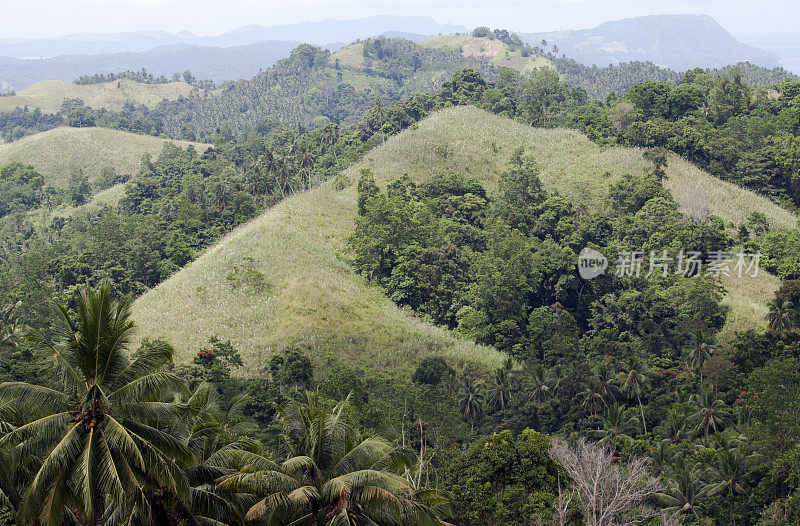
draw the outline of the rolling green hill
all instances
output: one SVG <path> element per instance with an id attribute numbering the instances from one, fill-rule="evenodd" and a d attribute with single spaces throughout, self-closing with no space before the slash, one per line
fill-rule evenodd
<path id="1" fill-rule="evenodd" d="M 175 82 L 164 84 L 146 84 L 127 79 L 116 81 L 96 84 L 82 85 L 56 80 L 40 82 L 20 91 L 15 96 L 0 97 L 0 112 L 10 111 L 17 107 L 39 108 L 46 113 L 55 113 L 59 111 L 64 101 L 70 99 L 82 99 L 86 105 L 96 109 L 103 108 L 114 111 L 120 111 L 126 102 L 145 105 L 151 108 L 163 100 L 176 100 L 180 97 L 188 97 L 194 88 L 183 82 Z"/>
<path id="2" fill-rule="evenodd" d="M 0 144 L 0 166 L 16 161 L 32 165 L 46 178 L 47 183 L 55 187 L 65 187 L 68 183 L 72 170 L 80 168 L 92 183 L 104 167 L 112 167 L 119 174 L 132 174 L 138 171 L 141 156 L 145 153 L 157 154 L 168 140 L 146 135 L 142 135 L 99 127 L 82 128 L 60 127 L 48 131 L 28 136 L 15 142 Z M 181 141 L 172 141 L 184 148 L 192 143 L 201 152 L 211 145 Z"/>
<path id="3" fill-rule="evenodd" d="M 134 316 L 140 326 L 140 337 L 169 339 L 185 361 L 205 345 L 210 335 L 232 340 L 244 355 L 248 374 L 263 368 L 272 352 L 294 345 L 304 348 L 321 364 L 334 354 L 348 362 L 376 369 L 411 370 L 423 355 L 441 354 L 458 363 L 493 367 L 502 362 L 501 354 L 462 340 L 417 319 L 393 303 L 349 268 L 344 250 L 356 215 L 356 192 L 354 183 L 361 168 L 370 167 L 383 185 L 405 173 L 421 181 L 435 172 L 462 172 L 480 178 L 491 191 L 515 149 L 521 145 L 539 163 L 543 184 L 591 207 L 600 207 L 610 184 L 623 173 L 641 174 L 649 167 L 638 149 L 601 148 L 576 131 L 538 129 L 467 106 L 440 111 L 369 153 L 364 160 L 344 172 L 351 183 L 342 191 L 326 186 L 291 197 L 229 235 L 194 262 L 134 302 Z M 704 209 L 732 221 L 741 221 L 751 209 L 763 211 L 774 226 L 793 226 L 796 217 L 767 200 L 714 178 L 677 157 L 670 157 L 666 184 L 687 212 L 696 213 Z M 736 328 L 758 323 L 759 310 L 776 286 L 774 278 L 763 273 L 757 281 L 728 283 Z"/>

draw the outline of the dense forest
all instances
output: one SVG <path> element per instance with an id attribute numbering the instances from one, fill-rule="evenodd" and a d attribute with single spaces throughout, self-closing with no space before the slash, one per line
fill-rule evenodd
<path id="1" fill-rule="evenodd" d="M 756 191 L 793 211 L 800 207 L 800 82 L 756 68 L 672 73 L 644 63 L 591 69 L 550 53 L 560 72 L 547 68 L 525 74 L 477 61 L 468 69 L 460 54 L 424 49 L 402 39 L 363 40 L 363 70 L 330 62 L 329 52 L 307 45 L 251 81 L 229 84 L 219 94 L 109 112 L 69 101 L 57 116 L 23 109 L 0 119 L 9 138 L 60 124 L 111 127 L 162 136 L 211 139 L 214 145 L 203 152 L 167 144 L 158 156 L 144 156 L 137 174 L 127 181 L 108 171 L 95 188 L 77 171 L 66 189 L 54 189 L 34 167 L 13 162 L 0 170 L 0 524 L 220 524 L 437 525 L 797 524 L 800 519 L 800 249 L 799 231 L 778 229 L 757 212 L 740 224 L 682 212 L 663 182 L 672 151 L 725 180 Z M 536 162 L 524 148 L 506 154 L 508 167 L 492 193 L 469 174 L 438 173 L 422 183 L 403 176 L 381 188 L 373 171 L 363 169 L 357 182 L 358 216 L 343 260 L 388 297 L 420 318 L 503 352 L 507 364 L 494 370 L 460 366 L 434 356 L 412 365 L 413 374 L 358 369 L 337 360 L 320 367 L 300 347 L 275 354 L 256 378 L 241 375 L 242 359 L 233 343 L 214 337 L 186 363 L 177 363 L 175 350 L 159 339 L 133 346 L 132 298 L 159 284 L 233 229 L 278 202 L 323 183 L 344 188 L 341 172 L 388 139 L 439 109 L 470 104 L 532 126 L 577 128 L 598 144 L 642 147 L 649 166 L 644 176 L 621 175 L 597 211 L 543 187 Z M 730 342 L 717 338 L 729 314 L 720 280 L 721 256 L 761 253 L 761 266 L 782 280 L 770 302 L 766 329 L 737 332 Z M 591 280 L 582 279 L 575 262 L 587 247 L 609 256 L 609 270 Z M 125 182 L 123 198 L 113 206 L 81 208 L 97 190 Z M 69 202 L 74 213 L 41 221 L 33 214 Z M 420 89 L 419 73 L 446 71 L 443 85 Z M 265 278 L 254 268 L 227 277 L 257 285 Z M 479 32 L 536 54 L 506 33 Z"/>

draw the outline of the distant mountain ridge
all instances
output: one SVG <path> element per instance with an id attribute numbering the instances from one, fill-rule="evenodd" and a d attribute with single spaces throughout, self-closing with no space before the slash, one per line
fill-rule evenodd
<path id="1" fill-rule="evenodd" d="M 189 70 L 199 79 L 211 79 L 217 82 L 250 78 L 289 55 L 299 42 L 268 41 L 242 46 L 224 47 L 199 46 L 183 44 L 164 45 L 142 52 L 127 52 L 92 55 L 69 55 L 43 59 L 23 59 L 0 56 L 0 91 L 19 90 L 44 80 L 59 80 L 70 82 L 80 76 L 98 73 L 118 73 L 130 70 L 138 71 L 145 67 L 151 74 L 170 76 L 174 73 Z"/>
<path id="2" fill-rule="evenodd" d="M 150 31 L 100 35 L 85 34 L 49 39 L 0 39 L 0 93 L 23 88 L 44 80 L 70 81 L 80 76 L 98 73 L 114 73 L 145 68 L 156 76 L 191 70 L 195 77 L 219 82 L 251 78 L 287 56 L 300 43 L 314 44 L 336 51 L 357 40 L 380 35 L 420 42 L 438 34 L 468 33 L 467 28 L 438 22 L 428 17 L 403 17 L 386 15 L 346 21 L 328 20 L 279 26 L 246 26 L 218 36 L 200 37 L 187 32 L 173 33 Z M 607 22 L 592 29 L 542 33 L 520 33 L 521 38 L 536 46 L 544 39 L 548 41 L 548 52 L 557 44 L 558 52 L 582 64 L 603 66 L 634 62 L 649 62 L 678 72 L 695 67 L 720 68 L 745 61 L 770 68 L 778 65 L 778 56 L 738 41 L 711 17 L 698 15 L 657 15 Z M 18 56 L 60 54 L 54 58 L 22 59 Z M 96 53 L 97 49 L 134 49 L 138 50 Z"/>
<path id="3" fill-rule="evenodd" d="M 98 73 L 114 73 L 145 68 L 156 76 L 191 70 L 195 77 L 220 82 L 250 78 L 284 58 L 301 42 L 327 47 L 334 52 L 356 40 L 381 35 L 418 42 L 439 34 L 469 31 L 465 27 L 439 23 L 428 17 L 384 15 L 344 21 L 328 20 L 277 26 L 246 26 L 217 36 L 200 37 L 187 32 L 142 31 L 113 34 L 82 34 L 44 39 L 0 39 L 0 93 L 21 89 L 45 80 L 71 81 L 80 76 Z"/>
<path id="4" fill-rule="evenodd" d="M 543 39 L 558 46 L 559 52 L 584 64 L 601 66 L 636 61 L 650 61 L 659 66 L 681 71 L 696 67 L 707 68 L 718 68 L 744 61 L 767 67 L 779 67 L 779 59 L 775 54 L 750 46 L 739 41 L 712 18 L 704 15 L 652 15 L 607 22 L 591 29 L 525 34 L 519 34 L 528 43 L 537 44 Z"/>
<path id="5" fill-rule="evenodd" d="M 433 35 L 467 31 L 466 27 L 449 24 L 440 24 L 428 17 L 380 15 L 352 20 L 339 20 L 329 19 L 321 21 L 271 26 L 249 25 L 215 36 L 201 37 L 188 32 L 171 33 L 164 31 L 141 31 L 110 34 L 80 34 L 38 39 L 0 39 L 0 56 L 18 58 L 47 58 L 65 55 L 102 54 L 146 51 L 159 46 L 182 44 L 195 46 L 226 47 L 249 45 L 266 41 L 285 41 L 324 45 L 335 42 L 349 43 L 357 39 L 370 37 L 389 32 L 405 33 L 426 38 Z"/>

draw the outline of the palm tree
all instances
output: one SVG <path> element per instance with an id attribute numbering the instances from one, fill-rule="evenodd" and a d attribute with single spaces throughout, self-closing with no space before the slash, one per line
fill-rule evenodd
<path id="1" fill-rule="evenodd" d="M 18 302 L 7 305 L 0 309 L 0 350 L 4 347 L 16 347 L 20 339 L 22 332 L 22 327 L 19 320 L 19 312 L 22 302 Z"/>
<path id="2" fill-rule="evenodd" d="M 596 391 L 600 394 L 606 406 L 616 401 L 622 390 L 615 384 L 616 378 L 614 370 L 605 362 L 599 364 L 594 368 L 592 382 L 594 383 Z"/>
<path id="3" fill-rule="evenodd" d="M 499 410 L 505 413 L 505 410 L 511 399 L 511 391 L 509 374 L 507 369 L 503 368 L 498 368 L 495 372 L 494 376 L 489 387 L 487 400 L 494 405 L 495 409 Z"/>
<path id="4" fill-rule="evenodd" d="M 225 208 L 230 204 L 230 197 L 231 191 L 228 183 L 225 179 L 220 179 L 213 183 L 212 188 L 214 203 L 220 211 Z"/>
<path id="5" fill-rule="evenodd" d="M 69 524 L 104 524 L 107 511 L 121 510 L 126 516 L 136 510 L 145 516 L 151 513 L 150 499 L 154 493 L 165 488 L 181 498 L 188 494 L 187 480 L 177 463 L 191 457 L 186 446 L 158 423 L 170 425 L 182 416 L 181 405 L 163 401 L 165 396 L 185 389 L 184 382 L 164 369 L 172 360 L 172 349 L 165 344 L 150 344 L 133 360 L 126 351 L 135 326 L 130 316 L 130 300 L 113 300 L 107 283 L 97 291 L 81 289 L 76 318 L 72 319 L 66 306 L 58 305 L 55 314 L 52 341 L 36 334 L 35 339 L 49 354 L 54 388 L 19 382 L 0 383 L 0 399 L 11 399 L 18 407 L 35 408 L 39 415 L 1 438 L 0 448 L 13 445 L 21 460 L 40 457 L 41 463 L 22 498 L 19 513 L 22 522 L 48 525 Z"/>
<path id="6" fill-rule="evenodd" d="M 459 379 L 459 405 L 461 413 L 470 424 L 472 433 L 474 433 L 474 421 L 482 412 L 482 406 L 485 398 L 482 392 L 481 385 L 466 377 Z"/>
<path id="7" fill-rule="evenodd" d="M 280 159 L 274 154 L 268 150 L 260 159 L 260 165 L 264 168 L 262 168 L 268 175 L 272 176 L 275 182 L 275 186 L 279 189 L 282 199 L 285 199 L 285 185 L 283 180 L 279 176 L 281 165 Z"/>
<path id="8" fill-rule="evenodd" d="M 710 467 L 710 471 L 713 477 L 719 480 L 719 482 L 710 484 L 705 488 L 705 492 L 710 496 L 726 494 L 730 499 L 730 506 L 731 524 L 735 526 L 735 518 L 733 506 L 735 499 L 735 495 L 745 493 L 745 489 L 740 483 L 747 473 L 747 463 L 749 458 L 743 454 L 737 449 L 721 449 L 716 453 L 715 458 L 714 465 Z"/>
<path id="9" fill-rule="evenodd" d="M 263 467 L 273 460 L 266 456 L 260 443 L 242 435 L 256 426 L 240 412 L 249 399 L 243 392 L 233 396 L 229 401 L 221 403 L 215 389 L 210 384 L 201 384 L 187 401 L 187 406 L 193 415 L 190 428 L 187 432 L 187 444 L 194 457 L 193 465 L 185 470 L 191 487 L 189 501 L 182 507 L 183 515 L 213 524 L 242 524 L 246 510 L 256 502 L 254 498 L 216 489 L 216 480 L 233 472 L 255 466 Z"/>
<path id="10" fill-rule="evenodd" d="M 699 516 L 696 510 L 696 505 L 707 493 L 703 484 L 688 467 L 684 466 L 677 470 L 673 478 L 669 480 L 666 491 L 657 493 L 655 496 L 665 507 L 668 512 L 685 514 L 692 513 L 695 518 L 699 520 Z"/>
<path id="11" fill-rule="evenodd" d="M 707 343 L 702 331 L 698 329 L 695 333 L 693 339 L 693 344 L 689 356 L 690 364 L 693 369 L 699 372 L 701 383 L 703 382 L 702 367 L 714 352 L 714 348 Z"/>
<path id="12" fill-rule="evenodd" d="M 194 455 L 196 462 L 204 463 L 216 453 L 231 444 L 236 443 L 249 432 L 257 427 L 254 422 L 242 413 L 244 406 L 251 400 L 246 393 L 237 393 L 228 400 L 222 402 L 215 388 L 209 384 L 200 384 L 187 402 L 187 406 L 193 414 L 192 425 L 187 434 L 188 447 Z"/>
<path id="13" fill-rule="evenodd" d="M 791 331 L 796 326 L 797 313 L 792 303 L 783 296 L 777 295 L 769 304 L 769 312 L 766 317 L 769 330 L 781 337 L 785 336 L 787 332 Z"/>
<path id="14" fill-rule="evenodd" d="M 574 363 L 570 363 L 566 368 L 559 365 L 557 365 L 550 369 L 549 373 L 551 389 L 554 396 L 557 395 L 560 390 L 563 386 L 566 379 L 574 373 Z"/>
<path id="15" fill-rule="evenodd" d="M 670 451 L 669 440 L 661 440 L 655 448 L 651 452 L 649 456 L 651 460 L 651 466 L 655 475 L 660 476 L 664 471 L 665 467 L 667 467 L 671 461 L 673 456 Z"/>
<path id="16" fill-rule="evenodd" d="M 261 457 L 257 466 L 247 466 L 237 472 L 223 476 L 217 485 L 217 490 L 256 495 L 261 498 L 246 514 L 245 520 L 271 524 L 306 524 L 315 526 L 321 522 L 330 526 L 342 524 L 442 524 L 432 507 L 443 504 L 445 496 L 433 490 L 423 489 L 414 490 L 406 479 L 392 472 L 391 468 L 405 462 L 392 445 L 380 437 L 361 437 L 347 417 L 349 404 L 346 400 L 329 409 L 324 407 L 316 393 L 306 392 L 302 401 L 292 401 L 278 413 L 282 429 L 281 439 L 286 458 L 283 462 L 273 462 Z"/>
<path id="17" fill-rule="evenodd" d="M 634 417 L 626 418 L 624 415 L 624 408 L 618 404 L 614 403 L 607 407 L 606 414 L 598 417 L 603 429 L 595 433 L 604 441 L 609 441 L 621 435 L 631 435 L 636 428 L 636 420 Z"/>
<path id="18" fill-rule="evenodd" d="M 371 111 L 372 117 L 377 123 L 377 127 L 382 130 L 382 127 L 387 116 L 386 111 L 384 107 L 380 98 L 376 98 L 373 106 Z M 386 139 L 385 134 L 381 130 L 382 137 L 382 141 L 385 145 Z"/>
<path id="19" fill-rule="evenodd" d="M 696 429 L 698 431 L 703 431 L 704 441 L 704 445 L 707 441 L 708 435 L 711 427 L 716 432 L 718 428 L 723 426 L 724 422 L 723 418 L 725 409 L 725 403 L 720 399 L 718 399 L 713 391 L 709 389 L 704 388 L 698 393 L 693 394 L 690 398 L 690 402 L 695 406 L 696 412 L 690 418 L 698 422 Z"/>
<path id="20" fill-rule="evenodd" d="M 9 503 L 15 510 L 19 505 L 21 498 L 20 494 L 30 476 L 22 467 L 21 463 L 15 461 L 13 447 L 1 439 L 16 429 L 12 422 L 18 419 L 18 412 L 10 401 L 0 401 L 0 504 Z"/>
<path id="21" fill-rule="evenodd" d="M 296 154 L 297 164 L 301 177 L 305 176 L 305 180 L 301 183 L 305 189 L 311 189 L 311 169 L 314 165 L 314 158 L 307 144 L 302 144 L 298 149 Z"/>
<path id="22" fill-rule="evenodd" d="M 641 396 L 642 392 L 650 388 L 650 384 L 647 375 L 649 371 L 647 365 L 642 362 L 639 357 L 633 356 L 627 362 L 623 379 L 623 388 L 627 393 L 635 395 L 639 405 L 643 430 L 646 435 L 647 431 L 646 423 Z"/>
<path id="23" fill-rule="evenodd" d="M 552 379 L 549 373 L 540 363 L 531 368 L 529 376 L 530 386 L 528 390 L 529 395 L 534 403 L 541 406 L 552 396 Z"/>
<path id="24" fill-rule="evenodd" d="M 206 524 L 235 526 L 243 524 L 245 512 L 258 500 L 251 496 L 216 489 L 216 481 L 226 475 L 245 469 L 263 468 L 273 460 L 265 455 L 261 444 L 254 440 L 239 436 L 239 432 L 244 432 L 248 428 L 239 426 L 250 422 L 238 412 L 244 399 L 241 395 L 234 396 L 232 401 L 221 404 L 214 388 L 209 384 L 201 384 L 184 404 L 191 416 L 187 429 L 180 429 L 186 437 L 186 443 L 193 456 L 192 462 L 183 468 L 190 486 L 188 499 L 180 499 L 169 491 L 161 490 L 151 498 L 155 512 L 149 521 L 136 511 L 130 522 L 134 524 L 160 523 L 171 524 L 177 520 L 187 524 Z M 117 509 L 111 516 L 112 521 L 120 521 L 121 513 Z"/>
<path id="25" fill-rule="evenodd" d="M 337 155 L 335 146 L 339 138 L 339 125 L 335 123 L 330 123 L 324 128 L 323 133 L 323 138 L 324 144 L 331 148 L 337 167 L 339 169 L 339 163 Z"/>
<path id="26" fill-rule="evenodd" d="M 679 443 L 684 437 L 686 433 L 686 418 L 673 411 L 670 411 L 663 423 L 663 436 L 673 444 Z"/>
<path id="27" fill-rule="evenodd" d="M 582 407 L 586 408 L 590 411 L 592 416 L 596 415 L 604 406 L 604 401 L 601 395 L 595 390 L 594 385 L 590 383 L 580 394 L 582 398 Z"/>
<path id="28" fill-rule="evenodd" d="M 263 202 L 270 192 L 270 184 L 265 173 L 266 165 L 266 156 L 272 156 L 268 151 L 265 155 L 260 155 L 255 160 L 250 163 L 249 167 L 252 171 L 252 176 L 248 177 L 249 190 L 250 192 L 258 202 Z"/>

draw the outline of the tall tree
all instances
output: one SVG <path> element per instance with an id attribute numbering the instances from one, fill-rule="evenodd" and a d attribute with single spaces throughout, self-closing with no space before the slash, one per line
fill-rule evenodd
<path id="1" fill-rule="evenodd" d="M 701 383 L 703 382 L 702 367 L 710 357 L 714 351 L 714 348 L 709 344 L 707 342 L 702 330 L 697 329 L 693 336 L 692 346 L 689 353 L 689 359 L 692 369 L 698 372 L 700 376 Z"/>
<path id="2" fill-rule="evenodd" d="M 718 398 L 716 394 L 713 390 L 703 387 L 700 392 L 692 395 L 689 399 L 697 411 L 690 417 L 697 422 L 697 430 L 703 432 L 703 437 L 704 443 L 706 443 L 710 429 L 716 431 L 724 425 L 725 405 L 724 401 Z"/>
<path id="3" fill-rule="evenodd" d="M 497 368 L 489 386 L 487 401 L 495 405 L 495 409 L 502 411 L 504 414 L 511 398 L 511 382 L 508 370 L 504 368 Z"/>
<path id="4" fill-rule="evenodd" d="M 769 311 L 766 317 L 769 330 L 782 338 L 795 327 L 795 320 L 797 316 L 794 306 L 791 302 L 781 295 L 777 295 L 769 304 Z"/>
<path id="5" fill-rule="evenodd" d="M 710 496 L 719 495 L 727 495 L 730 502 L 730 514 L 731 524 L 735 526 L 736 520 L 734 509 L 735 495 L 745 493 L 746 491 L 742 484 L 747 471 L 747 465 L 749 458 L 736 448 L 723 448 L 716 453 L 714 463 L 711 467 L 711 472 L 718 482 L 710 484 L 705 490 Z"/>
<path id="6" fill-rule="evenodd" d="M 470 424 L 472 433 L 474 433 L 474 420 L 482 413 L 485 397 L 483 393 L 481 384 L 466 377 L 459 379 L 459 405 L 461 413 Z"/>
<path id="7" fill-rule="evenodd" d="M 639 405 L 641 416 L 641 420 L 644 433 L 647 433 L 647 427 L 641 397 L 642 393 L 650 388 L 650 384 L 647 377 L 649 370 L 646 364 L 637 356 L 632 356 L 625 365 L 623 376 L 623 389 L 631 395 L 635 395 Z"/>

